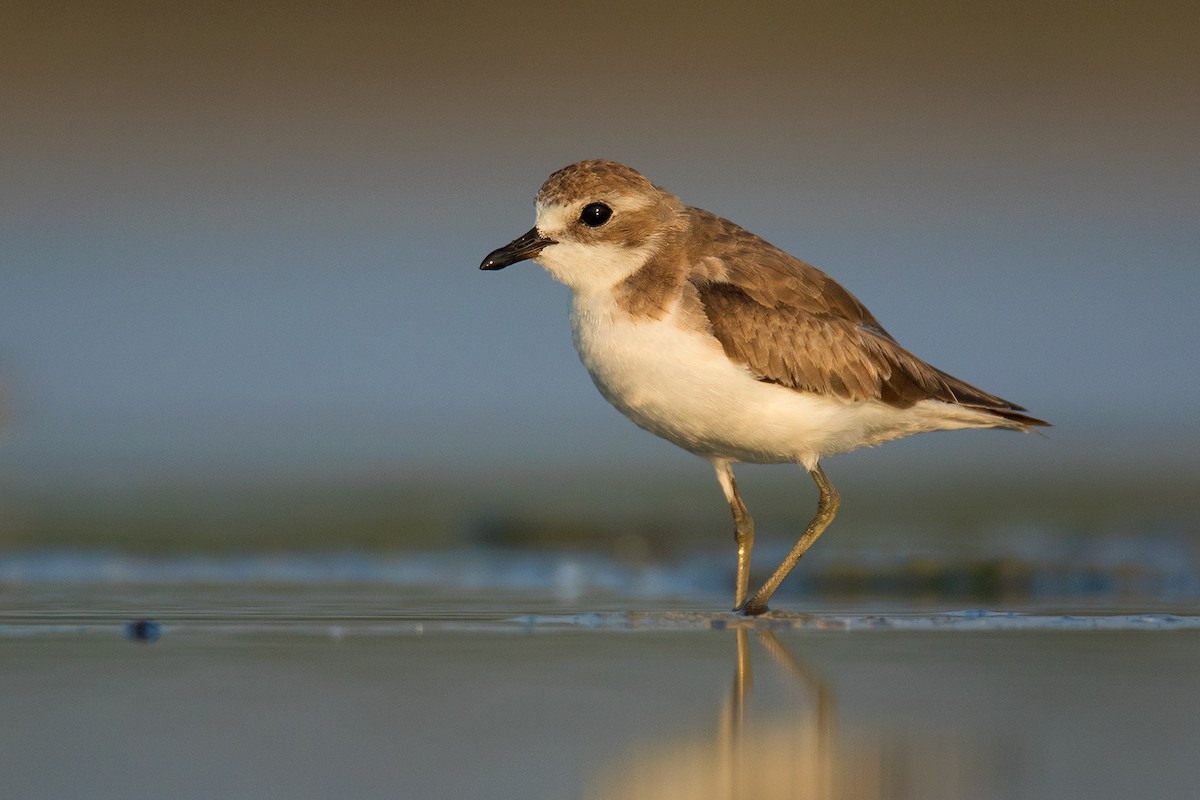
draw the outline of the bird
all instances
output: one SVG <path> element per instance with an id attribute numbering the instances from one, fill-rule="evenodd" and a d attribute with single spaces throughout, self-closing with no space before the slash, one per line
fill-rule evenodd
<path id="1" fill-rule="evenodd" d="M 1026 414 L 1026 409 L 936 369 L 901 346 L 859 300 L 827 274 L 724 218 L 687 204 L 634 169 L 612 160 L 595 159 L 575 162 L 549 175 L 535 197 L 535 227 L 484 257 L 479 269 L 494 271 L 530 259 L 571 290 L 570 324 L 577 353 L 602 396 L 638 426 L 710 462 L 733 516 L 737 558 L 733 611 L 749 617 L 766 613 L 773 593 L 836 516 L 841 500 L 820 462 L 827 457 L 922 432 L 972 428 L 995 428 L 1026 432 L 1050 423 Z M 755 523 L 739 492 L 732 468 L 738 463 L 798 464 L 810 474 L 819 492 L 816 512 L 787 556 L 754 594 L 748 593 Z"/>

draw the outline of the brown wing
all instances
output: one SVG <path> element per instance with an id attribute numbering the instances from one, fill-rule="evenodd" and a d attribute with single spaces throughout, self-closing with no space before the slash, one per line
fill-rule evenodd
<path id="1" fill-rule="evenodd" d="M 723 219 L 697 210 L 699 227 L 708 257 L 691 277 L 714 335 L 730 358 L 745 365 L 761 379 L 794 389 L 830 395 L 850 400 L 879 400 L 900 408 L 929 398 L 983 409 L 1023 424 L 1046 424 L 1022 414 L 1023 408 L 972 386 L 929 365 L 900 346 L 861 303 L 825 273 L 789 255 Z"/>

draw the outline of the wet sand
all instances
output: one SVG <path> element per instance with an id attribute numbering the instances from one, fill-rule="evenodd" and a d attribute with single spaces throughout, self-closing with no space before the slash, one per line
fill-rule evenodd
<path id="1" fill-rule="evenodd" d="M 315 587 L 248 584 L 237 586 L 10 586 L 0 632 L 0 748 L 5 796 L 19 798 L 614 797 L 1022 798 L 1195 797 L 1200 783 L 1200 619 L 1185 615 L 1103 614 L 865 613 L 824 608 L 812 614 L 784 613 L 750 625 L 696 600 L 662 601 L 668 610 L 640 607 L 637 600 L 585 597 L 571 603 L 548 602 L 543 592 L 430 593 L 364 585 Z M 133 641 L 126 625 L 140 609 L 158 607 L 158 641 Z"/>

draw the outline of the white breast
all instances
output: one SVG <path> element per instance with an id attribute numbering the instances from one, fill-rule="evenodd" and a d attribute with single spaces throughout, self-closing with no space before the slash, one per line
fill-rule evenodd
<path id="1" fill-rule="evenodd" d="M 582 361 L 603 396 L 636 424 L 698 455 L 756 462 L 814 461 L 820 446 L 822 427 L 833 408 L 831 404 L 756 380 L 746 369 L 729 361 L 718 342 L 705 332 L 682 328 L 673 314 L 662 320 L 634 319 L 615 305 L 610 292 L 575 293 L 571 319 L 575 344 Z"/>
<path id="2" fill-rule="evenodd" d="M 661 320 L 633 319 L 614 303 L 612 292 L 574 292 L 571 318 L 575 347 L 602 396 L 638 425 L 698 455 L 754 463 L 799 463 L 811 469 L 821 457 L 923 431 L 978 426 L 985 422 L 973 412 L 932 401 L 901 410 L 876 402 L 850 402 L 797 391 L 757 380 L 745 367 L 729 361 L 716 339 L 706 332 L 685 328 L 674 313 Z"/>

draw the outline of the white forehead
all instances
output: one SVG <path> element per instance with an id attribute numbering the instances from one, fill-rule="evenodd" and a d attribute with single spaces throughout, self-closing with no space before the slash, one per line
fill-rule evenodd
<path id="1" fill-rule="evenodd" d="M 559 204 L 547 204 L 537 203 L 536 208 L 536 228 L 544 234 L 550 231 L 562 231 L 572 222 L 578 212 L 573 206 L 566 206 Z"/>

